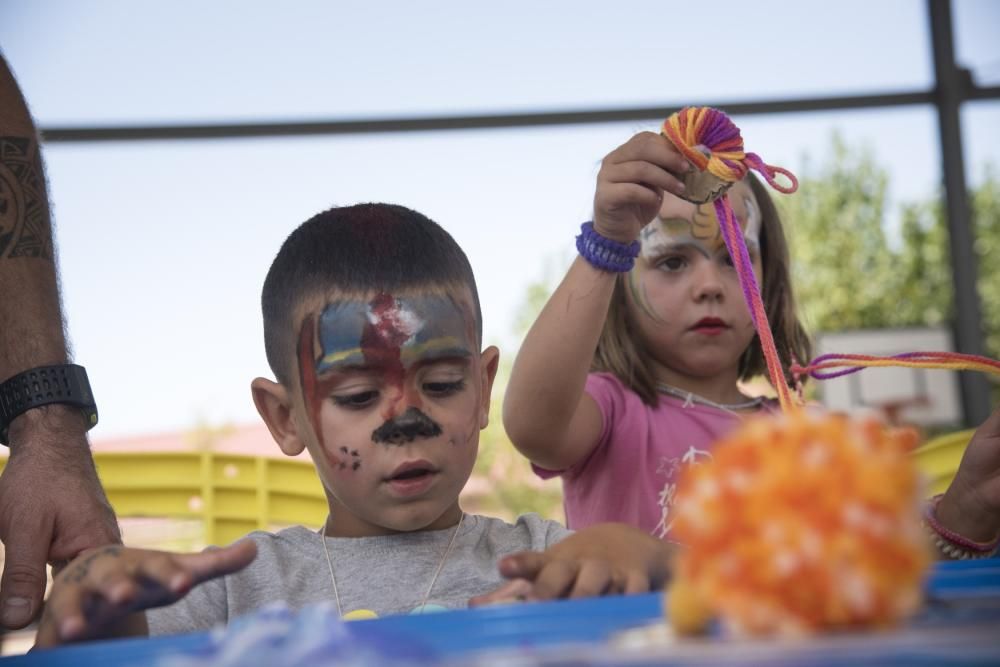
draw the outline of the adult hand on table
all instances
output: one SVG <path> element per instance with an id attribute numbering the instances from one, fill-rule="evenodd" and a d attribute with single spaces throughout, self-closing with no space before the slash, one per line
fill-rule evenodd
<path id="1" fill-rule="evenodd" d="M 0 588 L 0 619 L 7 628 L 22 628 L 36 616 L 45 589 L 47 561 L 57 566 L 68 561 L 86 549 L 121 541 L 118 525 L 97 476 L 85 434 L 85 426 L 79 410 L 59 405 L 50 405 L 24 413 L 12 423 L 9 432 L 11 453 L 0 479 L 0 539 L 5 547 L 5 560 Z"/>

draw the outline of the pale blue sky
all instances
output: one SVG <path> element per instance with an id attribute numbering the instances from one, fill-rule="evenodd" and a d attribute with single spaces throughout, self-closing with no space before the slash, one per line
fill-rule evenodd
<path id="1" fill-rule="evenodd" d="M 922 0 L 763 2 L 296 2 L 93 2 L 0 0 L 0 43 L 41 126 L 291 120 L 623 106 L 699 104 L 714 101 L 928 88 L 932 78 L 930 39 Z M 470 256 L 480 284 L 487 340 L 511 355 L 517 347 L 513 320 L 527 285 L 571 257 L 577 225 L 588 217 L 599 159 L 638 130 L 656 128 L 658 119 L 642 122 L 552 128 L 279 139 L 48 145 L 44 148 L 57 227 L 64 300 L 77 360 L 88 367 L 102 414 L 95 438 L 189 427 L 198 419 L 242 423 L 256 420 L 247 385 L 254 375 L 270 375 L 263 354 L 258 299 L 263 275 L 282 240 L 299 222 L 330 205 L 372 200 L 399 202 L 425 212 L 449 229 Z M 805 155 L 822 160 L 835 128 L 853 145 L 868 146 L 891 174 L 893 202 L 928 197 L 940 181 L 935 114 L 929 107 L 890 110 L 736 118 L 748 147 L 770 162 L 796 170 Z M 955 0 L 958 55 L 983 84 L 1000 84 L 1000 2 Z M 987 161 L 1000 166 L 1000 103 L 970 105 L 963 114 L 969 178 L 980 178 Z"/>

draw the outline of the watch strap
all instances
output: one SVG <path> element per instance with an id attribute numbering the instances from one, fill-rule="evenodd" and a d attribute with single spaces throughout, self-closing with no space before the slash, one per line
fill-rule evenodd
<path id="1" fill-rule="evenodd" d="M 87 374 L 84 367 L 76 364 L 62 364 L 33 368 L 18 374 L 0 384 L 0 444 L 8 446 L 8 429 L 14 419 L 28 410 L 50 404 L 66 404 L 83 410 L 88 430 L 98 423 L 98 414 Z"/>

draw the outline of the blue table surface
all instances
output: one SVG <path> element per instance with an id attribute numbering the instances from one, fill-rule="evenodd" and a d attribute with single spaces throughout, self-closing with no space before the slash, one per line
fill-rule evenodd
<path id="1" fill-rule="evenodd" d="M 607 642 L 612 635 L 662 619 L 662 595 L 656 594 L 492 607 L 424 615 L 404 615 L 351 623 L 347 627 L 359 639 L 398 654 L 401 646 L 413 647 L 443 663 L 488 661 L 515 651 L 533 656 L 535 664 L 567 665 L 724 664 L 864 665 L 903 661 L 911 665 L 1000 665 L 1000 559 L 938 563 L 926 583 L 927 602 L 923 611 L 900 630 L 864 635 L 848 635 L 796 643 L 712 641 L 689 642 L 664 649 L 626 653 Z M 0 659 L 1 666 L 96 665 L 115 667 L 149 665 L 162 657 L 207 648 L 210 644 L 208 632 L 176 636 L 95 642 Z"/>

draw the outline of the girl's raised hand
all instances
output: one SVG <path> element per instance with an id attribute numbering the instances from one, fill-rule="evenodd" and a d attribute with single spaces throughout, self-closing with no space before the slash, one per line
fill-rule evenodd
<path id="1" fill-rule="evenodd" d="M 629 243 L 638 238 L 640 230 L 653 219 L 659 211 L 664 191 L 679 195 L 684 191 L 683 176 L 692 167 L 667 138 L 651 132 L 641 132 L 605 157 L 598 175 L 594 204 L 594 229 L 602 235 L 624 243 Z"/>
<path id="2" fill-rule="evenodd" d="M 134 613 L 150 608 L 168 605 L 180 599 L 193 587 L 204 581 L 240 570 L 256 557 L 256 546 L 251 540 L 241 540 L 227 547 L 190 554 L 178 554 L 113 546 L 107 546 L 85 552 L 67 566 L 55 580 L 41 619 L 36 639 L 36 648 L 49 647 L 72 641 L 145 634 L 146 630 L 145 617 Z"/>

